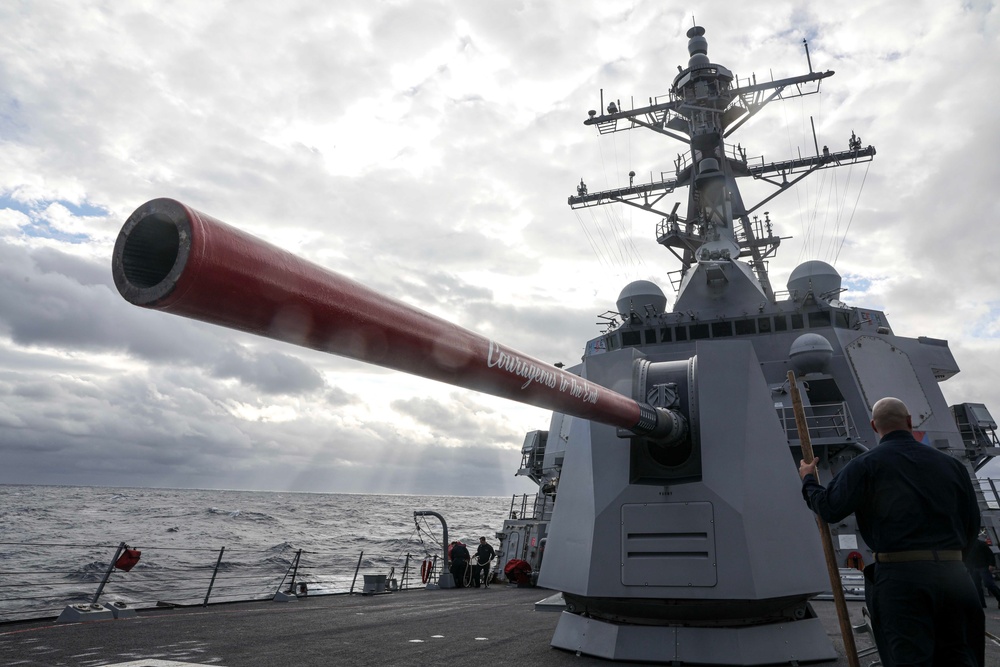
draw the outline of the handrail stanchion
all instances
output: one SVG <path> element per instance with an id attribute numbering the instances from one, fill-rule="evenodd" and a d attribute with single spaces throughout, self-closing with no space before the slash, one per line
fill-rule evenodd
<path id="1" fill-rule="evenodd" d="M 203 603 L 203 606 L 207 606 L 216 578 L 223 556 L 225 549 L 224 545 L 220 549 L 216 564 L 215 565 Z"/>
<path id="2" fill-rule="evenodd" d="M 359 569 L 363 558 L 364 551 L 362 550 L 359 555 L 358 561 L 357 563 L 349 592 L 349 594 L 353 594 Z"/>
<path id="3" fill-rule="evenodd" d="M 296 553 L 294 560 L 291 566 L 291 580 L 289 586 L 289 590 L 295 592 L 295 582 L 301 554 L 303 550 L 299 549 Z"/>
<path id="4" fill-rule="evenodd" d="M 405 556 L 403 568 L 401 578 L 401 589 L 406 589 L 407 587 L 406 583 L 407 579 L 408 568 L 410 559 L 410 555 L 408 552 Z"/>
<path id="5" fill-rule="evenodd" d="M 97 604 L 99 598 L 108 581 L 118 559 L 126 547 L 126 543 L 123 540 L 119 545 L 114 556 L 111 560 L 103 578 L 93 597 L 91 604 Z"/>

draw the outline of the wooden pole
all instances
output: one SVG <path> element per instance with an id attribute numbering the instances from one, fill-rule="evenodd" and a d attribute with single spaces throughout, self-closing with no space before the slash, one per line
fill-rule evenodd
<path id="1" fill-rule="evenodd" d="M 836 608 L 845 651 L 850 667 L 860 667 L 858 655 L 850 621 L 829 528 L 826 522 L 816 515 L 816 521 L 820 534 L 826 562 L 828 574 Z M 791 369 L 787 375 L 802 453 L 802 459 L 809 464 L 815 459 L 803 406 L 794 373 Z M 818 472 L 816 476 L 819 483 Z"/>

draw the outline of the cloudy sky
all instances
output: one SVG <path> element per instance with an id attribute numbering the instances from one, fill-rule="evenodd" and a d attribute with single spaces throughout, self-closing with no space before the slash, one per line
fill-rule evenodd
<path id="1" fill-rule="evenodd" d="M 769 204 L 770 218 L 786 240 L 770 271 L 779 288 L 797 263 L 813 257 L 833 263 L 846 278 L 848 303 L 885 309 L 897 334 L 948 339 L 963 372 L 942 386 L 949 403 L 980 400 L 1000 416 L 1000 269 L 996 260 L 1000 134 L 997 128 L 1000 14 L 992 1 L 905 0 L 837 5 L 785 0 L 763 3 L 556 0 L 544 2 L 357 1 L 123 2 L 46 0 L 0 4 L 0 386 L 0 483 L 26 483 L 491 495 L 534 490 L 515 476 L 524 432 L 549 426 L 545 411 L 135 307 L 121 299 L 111 281 L 110 256 L 118 230 L 134 208 L 154 197 L 172 197 L 384 292 L 547 361 L 574 364 L 627 281 L 657 281 L 673 302 L 668 274 L 679 266 L 653 238 L 657 217 L 608 207 L 576 213 L 565 204 L 582 176 L 593 191 L 627 183 L 627 173 L 670 171 L 681 146 L 649 132 L 602 136 L 582 122 L 604 97 L 638 105 L 667 93 L 678 64 L 687 64 L 685 32 L 694 18 L 707 29 L 710 57 L 742 77 L 779 78 L 808 72 L 801 41 L 807 37 L 814 69 L 836 71 L 817 95 L 771 105 L 733 137 L 753 155 L 778 160 L 812 152 L 811 116 L 822 144 L 843 151 L 852 130 L 879 150 L 875 163 L 818 174 Z"/>

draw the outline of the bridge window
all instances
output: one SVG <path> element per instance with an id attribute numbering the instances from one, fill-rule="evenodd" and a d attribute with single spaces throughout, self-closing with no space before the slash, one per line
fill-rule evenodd
<path id="1" fill-rule="evenodd" d="M 685 326 L 679 326 L 674 329 L 675 339 L 677 341 L 684 341 L 688 340 L 687 329 Z"/>
<path id="2" fill-rule="evenodd" d="M 805 327 L 803 315 L 799 313 L 793 313 L 791 316 L 791 321 L 792 329 L 795 330 L 803 329 Z"/>
<path id="3" fill-rule="evenodd" d="M 817 328 L 826 326 L 830 326 L 831 322 L 830 312 L 828 311 L 812 312 L 808 314 L 808 322 L 810 328 Z"/>
<path id="4" fill-rule="evenodd" d="M 712 337 L 715 338 L 733 336 L 733 330 L 732 323 L 728 321 L 723 322 L 718 322 L 712 323 L 711 328 Z"/>
<path id="5" fill-rule="evenodd" d="M 632 331 L 626 331 L 622 332 L 622 346 L 636 346 L 641 344 L 641 339 L 640 332 L 634 330 Z"/>
<path id="6" fill-rule="evenodd" d="M 788 329 L 787 322 L 785 315 L 777 315 L 774 319 L 774 331 L 785 331 Z"/>
<path id="7" fill-rule="evenodd" d="M 651 328 L 644 330 L 644 342 L 647 344 L 656 344 L 656 330 Z"/>
<path id="8" fill-rule="evenodd" d="M 752 320 L 739 320 L 735 322 L 735 331 L 736 335 L 751 335 L 757 333 L 756 321 L 751 319 Z"/>
<path id="9" fill-rule="evenodd" d="M 772 331 L 771 318 L 769 317 L 762 317 L 757 319 L 758 328 L 761 333 L 769 333 Z"/>
<path id="10" fill-rule="evenodd" d="M 664 327 L 660 329 L 660 342 L 672 342 L 672 329 L 668 327 Z"/>
<path id="11" fill-rule="evenodd" d="M 710 332 L 708 324 L 692 324 L 689 328 L 691 340 L 706 339 L 710 337 Z"/>

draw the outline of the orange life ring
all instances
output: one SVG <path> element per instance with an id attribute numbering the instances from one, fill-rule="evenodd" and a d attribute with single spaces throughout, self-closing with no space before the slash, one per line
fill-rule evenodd
<path id="1" fill-rule="evenodd" d="M 430 558 L 426 558 L 423 562 L 421 568 L 421 579 L 423 583 L 427 583 L 429 581 L 433 567 L 433 562 Z"/>
<path id="2" fill-rule="evenodd" d="M 848 568 L 854 568 L 863 571 L 865 566 L 862 554 L 857 551 L 851 551 L 848 555 L 846 564 Z"/>

